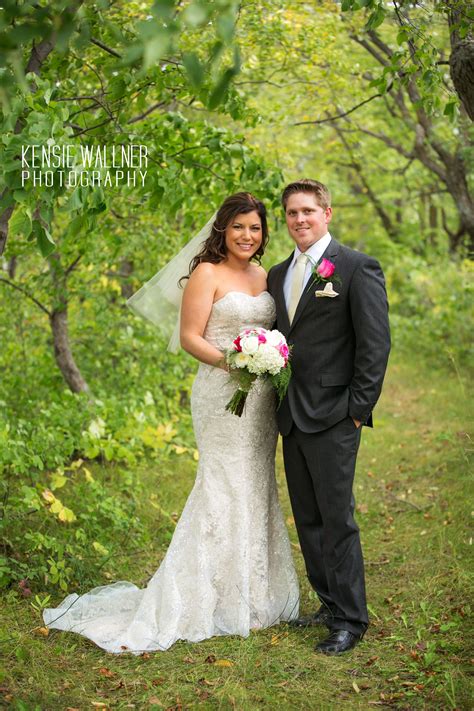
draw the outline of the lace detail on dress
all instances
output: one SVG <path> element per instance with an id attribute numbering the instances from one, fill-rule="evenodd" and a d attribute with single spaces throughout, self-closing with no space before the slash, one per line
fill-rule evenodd
<path id="1" fill-rule="evenodd" d="M 225 411 L 225 407 L 235 388 L 223 369 L 200 364 L 191 395 L 191 407 L 196 440 L 200 455 L 195 484 L 187 501 L 162 564 L 143 590 L 125 581 L 96 588 L 81 596 L 69 595 L 58 608 L 44 610 L 44 621 L 49 627 L 78 632 L 109 652 L 165 650 L 179 639 L 197 641 L 217 635 L 248 635 L 251 629 L 263 628 L 298 615 L 298 584 L 292 560 L 289 541 L 278 500 L 274 469 L 274 460 L 277 435 L 274 392 L 268 383 L 257 380 L 249 396 L 241 419 Z M 226 349 L 243 328 L 259 326 L 270 328 L 275 320 L 275 303 L 267 291 L 255 297 L 238 292 L 229 292 L 214 304 L 204 335 L 207 340 L 221 350 Z"/>

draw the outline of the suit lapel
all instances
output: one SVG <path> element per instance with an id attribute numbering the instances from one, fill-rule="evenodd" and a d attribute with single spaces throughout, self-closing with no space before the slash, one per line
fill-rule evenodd
<path id="1" fill-rule="evenodd" d="M 294 256 L 293 251 L 288 259 L 280 265 L 276 279 L 274 296 L 275 300 L 280 331 L 281 330 L 287 333 L 290 328 L 283 287 L 286 274 Z"/>
<path id="2" fill-rule="evenodd" d="M 316 285 L 314 282 L 314 277 L 311 275 L 298 304 L 290 329 L 290 332 L 297 322 L 307 304 L 311 301 L 311 296 L 314 296 L 314 292 Z M 335 259 L 340 249 L 340 244 L 332 237 L 331 241 L 321 257 L 321 259 L 325 258 L 330 259 Z"/>

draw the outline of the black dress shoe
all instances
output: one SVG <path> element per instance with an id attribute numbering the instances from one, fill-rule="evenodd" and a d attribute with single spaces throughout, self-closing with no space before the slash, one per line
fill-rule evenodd
<path id="1" fill-rule="evenodd" d="M 323 653 L 327 655 L 338 655 L 353 649 L 362 638 L 363 634 L 357 635 L 347 630 L 333 630 L 330 635 L 316 646 L 315 650 Z"/>
<path id="2" fill-rule="evenodd" d="M 289 623 L 296 627 L 311 627 L 315 626 L 324 625 L 330 627 L 333 617 L 330 611 L 326 607 L 321 607 L 317 612 L 307 615 L 299 617 Z"/>

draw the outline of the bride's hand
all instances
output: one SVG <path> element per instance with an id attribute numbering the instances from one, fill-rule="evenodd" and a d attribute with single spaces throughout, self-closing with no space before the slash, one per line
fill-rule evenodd
<path id="1" fill-rule="evenodd" d="M 230 372 L 230 367 L 228 363 L 227 363 L 225 359 L 225 355 L 223 353 L 223 357 L 216 363 L 216 367 L 218 367 L 222 369 L 228 373 Z"/>

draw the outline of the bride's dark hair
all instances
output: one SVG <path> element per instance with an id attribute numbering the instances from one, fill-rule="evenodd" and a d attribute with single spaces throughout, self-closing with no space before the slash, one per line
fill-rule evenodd
<path id="1" fill-rule="evenodd" d="M 238 214 L 246 214 L 256 210 L 260 218 L 262 230 L 262 243 L 258 249 L 252 257 L 260 264 L 269 237 L 266 216 L 266 209 L 262 202 L 247 192 L 240 192 L 226 198 L 218 210 L 215 221 L 212 226 L 210 235 L 206 240 L 201 250 L 191 261 L 188 275 L 183 276 L 179 281 L 180 285 L 183 280 L 188 279 L 191 274 L 201 262 L 219 263 L 225 259 L 227 255 L 225 240 L 225 230 Z"/>

